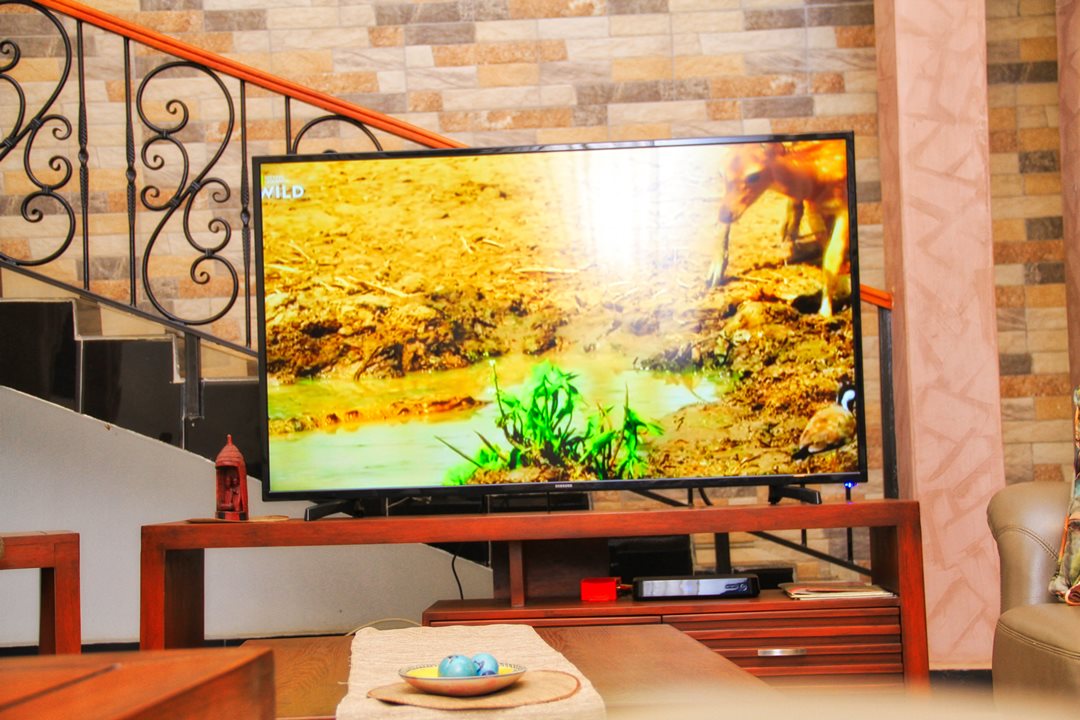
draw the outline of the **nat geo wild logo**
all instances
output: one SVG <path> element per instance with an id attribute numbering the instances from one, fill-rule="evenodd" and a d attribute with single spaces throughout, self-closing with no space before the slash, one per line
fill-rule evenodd
<path id="1" fill-rule="evenodd" d="M 264 176 L 261 193 L 262 200 L 276 200 L 297 199 L 305 196 L 305 187 L 301 184 L 290 182 L 285 175 L 269 174 Z"/>

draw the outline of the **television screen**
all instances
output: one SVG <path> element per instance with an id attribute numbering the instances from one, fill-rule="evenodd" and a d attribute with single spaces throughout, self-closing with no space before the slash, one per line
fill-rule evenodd
<path id="1" fill-rule="evenodd" d="M 866 478 L 856 245 L 853 137 L 831 134 L 255 158 L 256 259 L 266 499 L 365 497 L 858 482 Z"/>

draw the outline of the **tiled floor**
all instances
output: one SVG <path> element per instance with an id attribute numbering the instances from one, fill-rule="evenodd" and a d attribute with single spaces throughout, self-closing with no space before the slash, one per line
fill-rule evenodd
<path id="1" fill-rule="evenodd" d="M 991 694 L 992 690 L 991 670 L 940 670 L 931 672 L 931 688 L 935 691 L 939 690 L 946 691 L 954 691 Z"/>

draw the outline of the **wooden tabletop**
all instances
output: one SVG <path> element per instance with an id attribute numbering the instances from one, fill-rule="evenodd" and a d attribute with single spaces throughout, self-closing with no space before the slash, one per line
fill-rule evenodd
<path id="1" fill-rule="evenodd" d="M 277 718 L 333 718 L 337 706 L 346 694 L 349 671 L 350 650 L 353 637 L 349 635 L 250 640 L 244 643 L 242 647 L 270 648 L 273 652 L 274 660 Z"/>
<path id="2" fill-rule="evenodd" d="M 0 716 L 7 720 L 40 720 L 44 718 L 78 718 L 82 720 L 110 720 L 138 718 L 168 718 L 172 719 L 224 717 L 230 720 L 268 720 L 274 717 L 272 653 L 263 648 L 209 648 L 162 651 L 102 653 L 2 658 L 0 662 Z"/>
<path id="3" fill-rule="evenodd" d="M 579 669 L 592 683 L 610 711 L 635 707 L 647 696 L 650 702 L 674 699 L 688 687 L 728 687 L 746 691 L 772 692 L 763 682 L 671 626 L 657 624 L 644 626 L 590 626 L 555 628 L 537 628 L 537 633 Z M 271 648 L 274 653 L 277 710 L 278 718 L 334 718 L 336 707 L 347 692 L 351 635 L 247 641 L 243 647 Z"/>

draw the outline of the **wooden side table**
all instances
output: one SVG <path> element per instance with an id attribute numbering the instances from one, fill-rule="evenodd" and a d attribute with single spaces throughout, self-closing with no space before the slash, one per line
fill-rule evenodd
<path id="1" fill-rule="evenodd" d="M 40 654 L 81 653 L 80 558 L 79 534 L 67 531 L 0 533 L 0 570 L 40 568 L 40 607 L 39 650 Z"/>

